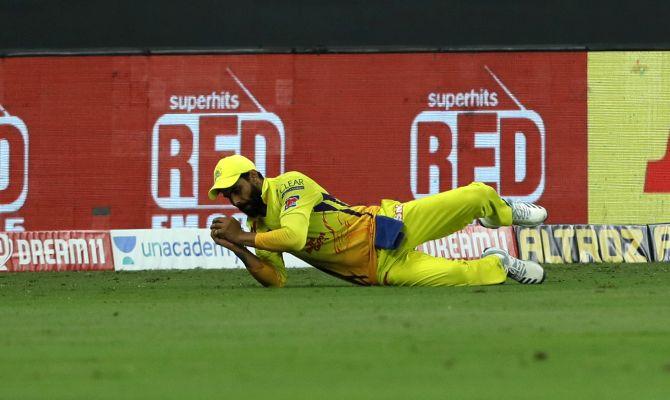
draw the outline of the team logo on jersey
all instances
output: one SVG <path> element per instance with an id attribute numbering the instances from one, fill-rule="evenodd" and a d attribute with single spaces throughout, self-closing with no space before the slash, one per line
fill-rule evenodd
<path id="1" fill-rule="evenodd" d="M 285 201 L 284 210 L 294 207 L 297 205 L 297 201 L 299 200 L 300 196 L 298 195 L 288 197 Z"/>

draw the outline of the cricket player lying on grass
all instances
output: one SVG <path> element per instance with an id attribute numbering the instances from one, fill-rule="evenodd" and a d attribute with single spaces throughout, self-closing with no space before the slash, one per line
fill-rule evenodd
<path id="1" fill-rule="evenodd" d="M 286 281 L 286 271 L 282 257 L 282 252 L 288 252 L 326 273 L 359 285 L 429 286 L 486 285 L 503 283 L 508 276 L 521 283 L 532 284 L 542 283 L 545 278 L 544 270 L 539 264 L 514 258 L 502 249 L 488 248 L 478 260 L 450 260 L 431 256 L 414 249 L 421 243 L 446 236 L 463 228 L 477 217 L 484 226 L 492 228 L 511 225 L 533 226 L 542 223 L 547 217 L 546 209 L 530 203 L 510 202 L 501 199 L 494 189 L 480 182 L 406 203 L 384 199 L 379 206 L 350 206 L 334 197 L 312 179 L 299 172 L 288 172 L 272 178 L 262 176 L 251 161 L 243 156 L 233 155 L 219 160 L 214 172 L 214 183 L 208 194 L 212 201 L 221 195 L 247 215 L 250 232 L 243 231 L 238 220 L 223 217 L 215 219 L 211 226 L 211 236 L 216 243 L 231 250 L 241 259 L 252 276 L 264 286 L 282 287 Z M 256 247 L 256 255 L 249 251 L 245 246 Z"/>

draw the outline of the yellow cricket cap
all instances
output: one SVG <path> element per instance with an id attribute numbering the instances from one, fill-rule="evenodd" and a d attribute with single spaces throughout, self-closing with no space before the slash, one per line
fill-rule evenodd
<path id="1" fill-rule="evenodd" d="M 235 184 L 239 178 L 241 174 L 257 169 L 252 161 L 245 157 L 240 155 L 232 155 L 219 160 L 214 170 L 214 183 L 208 194 L 209 199 L 214 200 L 218 197 L 218 190 L 228 188 Z"/>

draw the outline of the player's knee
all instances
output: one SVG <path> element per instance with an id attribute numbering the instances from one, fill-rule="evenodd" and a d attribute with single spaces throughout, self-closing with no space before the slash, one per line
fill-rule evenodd
<path id="1" fill-rule="evenodd" d="M 470 190 L 477 194 L 479 197 L 483 197 L 488 198 L 492 196 L 497 196 L 496 190 L 492 187 L 484 183 L 480 182 L 473 182 L 467 186 Z"/>
<path id="2" fill-rule="evenodd" d="M 480 182 L 473 182 L 464 188 L 462 200 L 468 204 L 476 208 L 483 207 L 486 203 L 490 201 L 492 197 L 497 196 L 497 192 L 492 187 Z"/>

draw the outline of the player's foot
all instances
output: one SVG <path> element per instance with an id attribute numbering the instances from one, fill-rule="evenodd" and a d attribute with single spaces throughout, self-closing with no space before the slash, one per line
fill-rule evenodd
<path id="1" fill-rule="evenodd" d="M 501 249 L 495 248 L 489 248 L 483 251 L 482 257 L 493 255 L 497 256 L 501 259 L 503 266 L 506 271 L 508 276 L 522 284 L 539 284 L 543 283 L 546 277 L 546 273 L 542 267 L 538 263 L 531 261 L 527 261 L 521 260 L 512 256 L 507 252 Z"/>
<path id="2" fill-rule="evenodd" d="M 512 201 L 504 200 L 512 209 L 512 214 L 513 220 L 511 224 L 526 227 L 531 227 L 536 226 L 544 222 L 547 217 L 547 212 L 545 208 L 529 202 Z M 489 228 L 497 228 L 501 226 L 496 224 L 487 218 L 480 218 L 479 220 L 482 226 Z"/>

